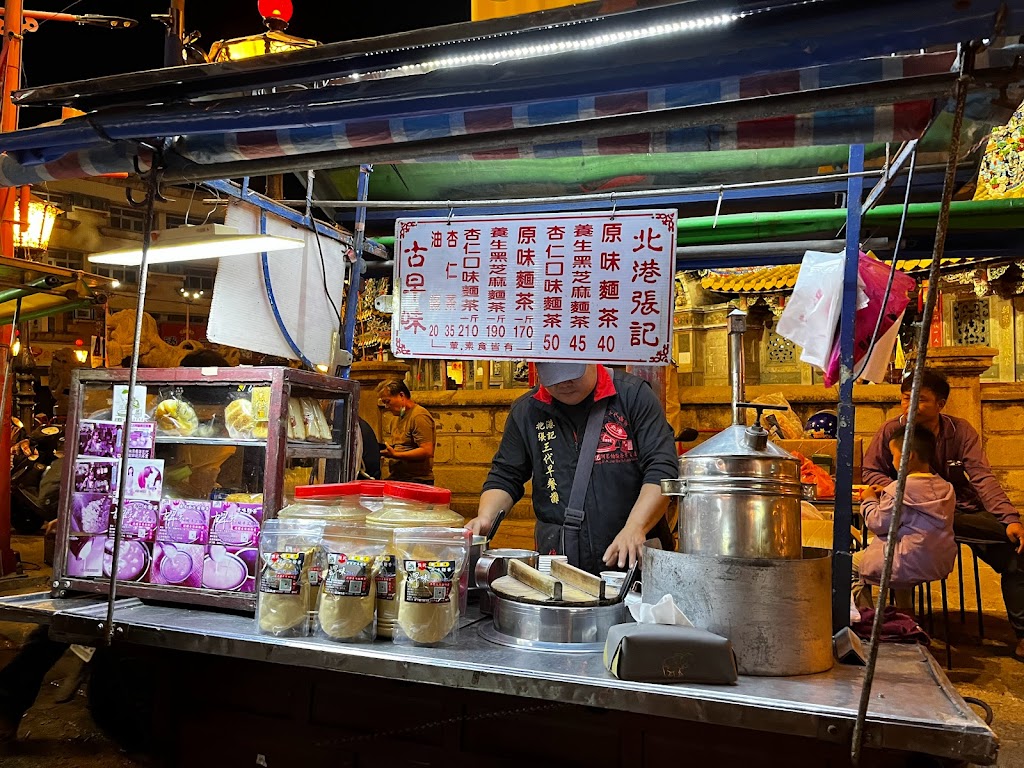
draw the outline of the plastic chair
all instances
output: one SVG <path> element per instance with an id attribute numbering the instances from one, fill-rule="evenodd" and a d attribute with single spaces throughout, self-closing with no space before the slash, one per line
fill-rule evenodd
<path id="1" fill-rule="evenodd" d="M 955 542 L 957 546 L 957 563 L 958 581 L 960 592 L 960 619 L 962 624 L 966 622 L 965 612 L 963 568 L 961 552 L 961 545 L 969 545 L 976 544 L 981 545 L 997 543 L 990 539 L 985 539 L 955 536 Z M 970 547 L 973 563 L 977 609 L 977 614 L 979 633 L 979 639 L 984 639 L 983 610 L 982 597 L 979 572 L 978 557 L 974 549 Z"/>

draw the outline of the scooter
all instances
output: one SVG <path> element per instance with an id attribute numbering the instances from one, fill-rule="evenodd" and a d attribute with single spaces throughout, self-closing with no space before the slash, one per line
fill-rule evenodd
<path id="1" fill-rule="evenodd" d="M 63 424 L 52 423 L 37 426 L 31 433 L 14 444 L 12 450 L 11 491 L 11 526 L 20 534 L 30 534 L 38 532 L 43 525 L 57 517 L 59 493 L 59 474 L 64 452 L 65 431 Z M 56 477 L 57 482 L 48 482 Z"/>

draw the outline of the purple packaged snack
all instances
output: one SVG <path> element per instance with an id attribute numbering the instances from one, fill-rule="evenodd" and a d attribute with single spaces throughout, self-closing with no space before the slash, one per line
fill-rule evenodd
<path id="1" fill-rule="evenodd" d="M 75 462 L 74 491 L 98 494 L 115 494 L 117 490 L 117 485 L 119 473 L 119 460 L 115 459 L 91 457 L 80 457 Z"/>
<path id="2" fill-rule="evenodd" d="M 98 535 L 106 532 L 111 522 L 112 512 L 114 501 L 112 497 L 97 493 L 72 493 L 71 532 Z"/>
<path id="3" fill-rule="evenodd" d="M 122 525 L 122 535 L 126 538 L 133 538 L 148 542 L 154 542 L 159 521 L 159 502 L 144 500 L 125 500 L 125 513 Z"/>
<path id="4" fill-rule="evenodd" d="M 79 424 L 79 434 L 78 455 L 83 456 L 114 458 L 119 455 L 121 441 L 122 425 L 112 421 L 88 420 L 82 420 Z"/>
<path id="5" fill-rule="evenodd" d="M 151 553 L 148 545 L 141 541 L 122 539 L 118 556 L 117 576 L 118 580 L 131 581 L 142 581 L 149 568 L 151 559 Z M 103 550 L 103 576 L 110 577 L 113 560 L 114 540 L 112 536 L 104 539 Z"/>
<path id="6" fill-rule="evenodd" d="M 79 537 L 71 536 L 68 542 L 66 569 L 67 575 L 72 577 L 87 578 L 98 577 L 102 575 L 104 541 L 103 537 Z"/>
<path id="7" fill-rule="evenodd" d="M 159 542 L 153 545 L 153 564 L 148 577 L 149 583 L 194 588 L 202 587 L 203 569 L 206 548 L 201 545 L 166 543 Z"/>
<path id="8" fill-rule="evenodd" d="M 128 458 L 125 498 L 152 500 L 157 501 L 161 500 L 164 465 L 164 459 Z"/>
<path id="9" fill-rule="evenodd" d="M 244 558 L 238 553 L 255 552 L 257 550 L 230 548 L 215 544 L 210 546 L 204 562 L 202 584 L 203 588 L 228 591 L 250 592 L 254 591 L 254 576 L 255 558 Z"/>
<path id="10" fill-rule="evenodd" d="M 155 447 L 155 428 L 156 426 L 154 422 L 140 422 L 133 423 L 130 431 L 128 453 L 130 458 L 153 458 Z"/>
<path id="11" fill-rule="evenodd" d="M 258 547 L 262 518 L 262 504 L 215 501 L 212 506 L 209 543 L 224 545 L 230 547 Z"/>
<path id="12" fill-rule="evenodd" d="M 156 541 L 161 542 L 189 544 L 206 544 L 209 540 L 211 502 L 205 500 L 163 499 L 160 505 L 160 519 L 156 534 Z"/>

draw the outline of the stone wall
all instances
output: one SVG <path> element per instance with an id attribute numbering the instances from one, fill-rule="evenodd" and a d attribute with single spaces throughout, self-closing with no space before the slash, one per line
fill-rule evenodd
<path id="1" fill-rule="evenodd" d="M 435 473 L 437 484 L 453 491 L 453 508 L 468 518 L 474 515 L 481 488 L 496 450 L 512 403 L 524 390 L 495 389 L 490 391 L 416 392 L 413 397 L 434 415 L 437 422 Z M 983 434 L 986 450 L 994 470 L 1014 504 L 1024 506 L 1024 383 L 983 383 L 981 387 Z M 731 417 L 729 387 L 680 387 L 681 425 L 703 430 L 700 440 L 729 425 Z M 900 413 L 900 393 L 897 385 L 855 386 L 854 399 L 856 410 L 855 432 L 864 451 L 882 422 Z M 749 400 L 773 393 L 783 394 L 803 422 L 817 410 L 836 408 L 838 390 L 806 385 L 747 386 L 746 395 Z M 503 525 L 497 541 L 499 546 L 532 546 L 533 513 L 528 492 Z"/>
<path id="2" fill-rule="evenodd" d="M 983 438 L 986 453 L 996 475 L 1002 484 L 1010 499 L 1018 509 L 1024 509 L 1024 414 L 1024 383 L 981 383 L 982 400 Z"/>
<path id="3" fill-rule="evenodd" d="M 489 470 L 491 461 L 498 447 L 512 403 L 527 390 L 521 389 L 492 389 L 494 390 L 424 391 L 413 393 L 414 399 L 434 416 L 436 424 L 436 438 L 434 471 L 436 484 L 452 491 L 452 508 L 469 519 L 475 516 L 481 489 Z M 533 510 L 528 486 L 525 497 L 511 512 L 502 525 L 495 545 L 533 548 Z"/>

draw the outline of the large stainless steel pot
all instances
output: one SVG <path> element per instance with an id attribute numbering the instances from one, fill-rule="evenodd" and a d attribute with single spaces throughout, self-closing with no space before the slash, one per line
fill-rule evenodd
<path id="1" fill-rule="evenodd" d="M 717 555 L 729 557 L 797 559 L 801 557 L 801 490 L 799 461 L 767 440 L 762 429 L 733 426 L 680 458 L 680 479 L 662 482 L 663 493 L 680 497 L 679 526 L 679 551 L 690 554 Z"/>
<path id="2" fill-rule="evenodd" d="M 794 457 L 769 441 L 767 433 L 760 425 L 760 410 L 772 407 L 743 403 L 742 336 L 745 327 L 745 315 L 737 310 L 730 315 L 730 349 L 733 392 L 733 425 L 680 457 L 680 478 L 661 482 L 663 493 L 680 497 L 679 522 L 679 551 L 690 554 L 748 558 L 800 559 L 801 555 L 801 501 L 800 464 Z M 759 409 L 751 428 L 740 422 L 745 408 Z"/>

